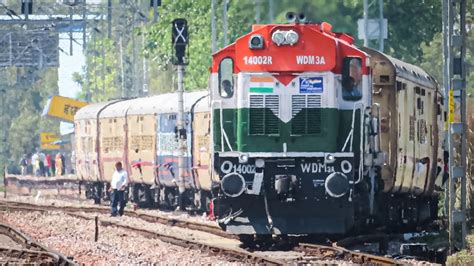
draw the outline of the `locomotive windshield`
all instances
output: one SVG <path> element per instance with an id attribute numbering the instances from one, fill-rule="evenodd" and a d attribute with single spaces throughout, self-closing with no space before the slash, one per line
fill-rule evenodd
<path id="1" fill-rule="evenodd" d="M 361 63 L 361 59 L 357 58 L 344 58 L 344 66 L 342 84 L 342 95 L 344 100 L 349 101 L 356 101 L 362 99 L 362 78 Z"/>

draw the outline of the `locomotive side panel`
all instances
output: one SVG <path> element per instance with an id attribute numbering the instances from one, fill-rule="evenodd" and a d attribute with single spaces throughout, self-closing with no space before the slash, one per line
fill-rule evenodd
<path id="1" fill-rule="evenodd" d="M 144 183 L 153 186 L 155 177 L 154 171 L 156 139 L 156 116 L 153 114 L 146 114 L 144 115 L 135 115 L 127 116 L 128 138 L 128 161 L 131 166 L 130 176 L 135 182 Z"/>

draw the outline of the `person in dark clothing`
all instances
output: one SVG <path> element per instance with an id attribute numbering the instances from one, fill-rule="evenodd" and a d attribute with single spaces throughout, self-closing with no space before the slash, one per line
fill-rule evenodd
<path id="1" fill-rule="evenodd" d="M 66 169 L 66 164 L 64 155 L 65 154 L 61 153 L 62 168 L 61 170 L 63 171 L 61 171 L 64 176 L 66 174 L 65 167 Z"/>

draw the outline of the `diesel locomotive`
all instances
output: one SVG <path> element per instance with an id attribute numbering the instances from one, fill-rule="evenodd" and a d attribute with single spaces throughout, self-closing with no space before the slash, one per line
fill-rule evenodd
<path id="1" fill-rule="evenodd" d="M 296 23 L 287 25 L 255 25 L 250 32 L 213 55 L 211 79 L 211 98 L 214 169 L 220 180 L 219 194 L 213 199 L 215 213 L 219 218 L 219 225 L 228 232 L 240 235 L 244 239 L 252 235 L 291 234 L 344 234 L 354 229 L 378 224 L 392 227 L 416 225 L 434 218 L 437 210 L 437 197 L 433 185 L 442 172 L 443 152 L 441 145 L 443 116 L 441 112 L 443 102 L 435 80 L 420 68 L 371 49 L 355 47 L 353 38 L 343 33 L 333 32 L 330 23 L 317 24 Z"/>
<path id="2" fill-rule="evenodd" d="M 416 225 L 433 219 L 436 215 L 438 196 L 434 188 L 437 178 L 444 174 L 443 129 L 446 117 L 443 112 L 443 101 L 435 79 L 420 68 L 371 49 L 355 46 L 353 38 L 343 33 L 333 32 L 330 23 L 295 23 L 279 25 L 254 25 L 251 32 L 239 38 L 232 44 L 213 54 L 209 91 L 185 93 L 186 131 L 178 132 L 176 128 L 177 96 L 172 94 L 94 104 L 80 109 L 75 118 L 77 176 L 89 185 L 89 195 L 96 198 L 103 194 L 105 185 L 111 177 L 115 160 L 123 161 L 130 173 L 132 199 L 176 206 L 177 188 L 177 138 L 187 138 L 185 185 L 188 204 L 209 209 L 226 232 L 239 235 L 244 241 L 258 235 L 344 234 L 358 228 L 382 224 L 390 228 Z"/>

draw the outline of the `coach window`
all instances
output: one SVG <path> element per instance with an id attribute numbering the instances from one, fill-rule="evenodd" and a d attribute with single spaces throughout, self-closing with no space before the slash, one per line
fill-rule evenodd
<path id="1" fill-rule="evenodd" d="M 234 92 L 233 70 L 234 64 L 232 59 L 230 58 L 224 58 L 221 62 L 219 66 L 219 70 L 218 74 L 219 80 L 219 93 L 221 97 L 225 98 L 229 98 L 233 96 Z"/>
<path id="2" fill-rule="evenodd" d="M 342 96 L 344 100 L 349 101 L 359 101 L 362 97 L 362 60 L 359 58 L 350 57 L 346 57 L 343 62 L 342 85 Z"/>

